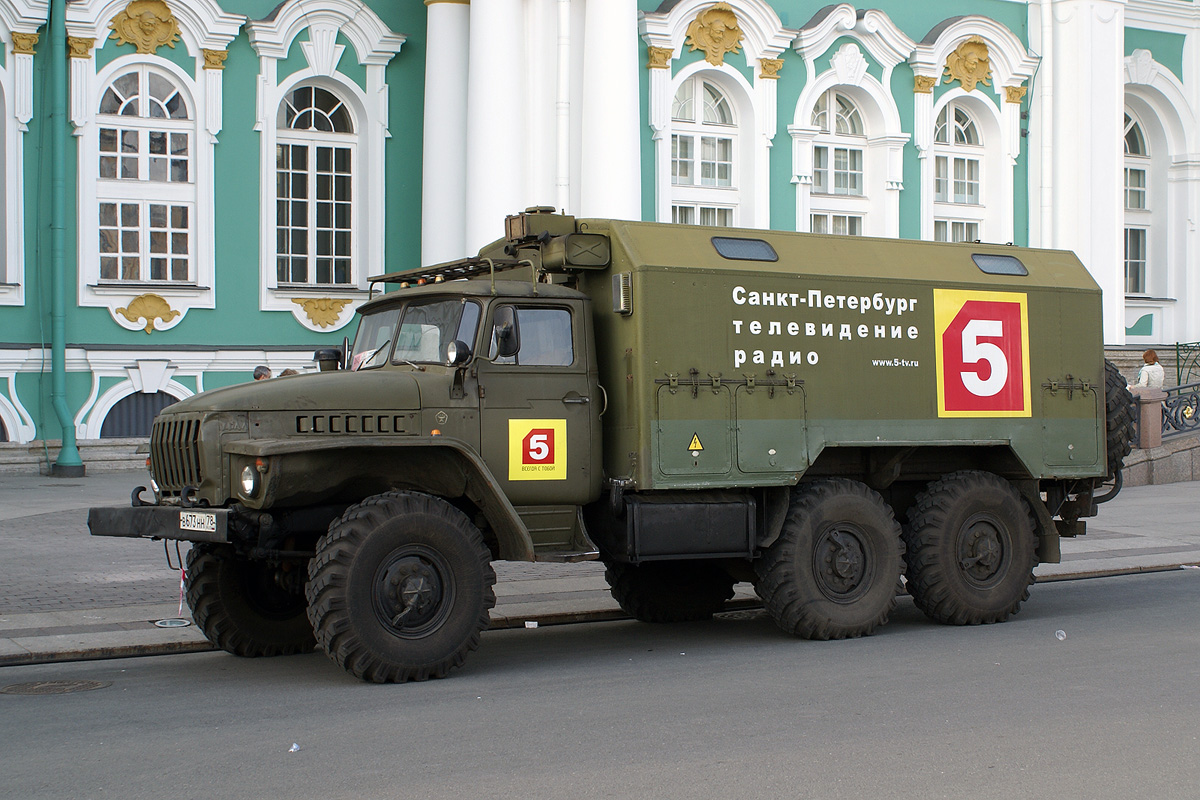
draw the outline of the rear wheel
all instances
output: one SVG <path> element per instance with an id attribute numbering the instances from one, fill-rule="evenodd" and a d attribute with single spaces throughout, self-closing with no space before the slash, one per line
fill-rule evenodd
<path id="1" fill-rule="evenodd" d="M 703 561 L 660 561 L 643 563 L 639 565 L 606 562 L 605 577 L 611 588 L 611 594 L 625 612 L 639 621 L 657 623 L 667 623 L 706 620 L 721 609 L 733 595 L 734 580 L 727 572 L 711 562 Z"/>
<path id="2" fill-rule="evenodd" d="M 287 588 L 280 579 L 282 567 L 238 556 L 229 546 L 196 543 L 188 553 L 185 580 L 186 598 L 196 624 L 210 642 L 227 652 L 246 657 L 286 655 L 311 651 L 315 643 L 312 628 L 307 617 L 305 599 L 301 592 Z M 294 569 L 303 570 L 303 565 L 291 564 Z"/>
<path id="3" fill-rule="evenodd" d="M 860 482 L 833 478 L 806 485 L 796 491 L 779 539 L 773 543 L 756 563 L 757 578 L 756 589 L 773 619 L 786 631 L 810 639 L 840 639 L 867 635 L 886 622 L 893 607 L 902 566 L 900 529 L 888 504 L 875 492 Z"/>
<path id="4" fill-rule="evenodd" d="M 917 606 L 933 620 L 948 624 L 974 624 L 1000 622 L 1015 614 L 1028 595 L 1036 562 L 1037 542 L 1030 513 L 1014 487 L 998 475 L 976 471 L 960 471 L 932 483 L 917 498 L 905 532 L 908 588 Z"/>
<path id="5" fill-rule="evenodd" d="M 373 682 L 400 682 L 442 677 L 463 663 L 468 653 L 478 647 L 481 631 L 489 625 L 489 610 L 495 605 L 494 575 L 487 548 L 478 529 L 460 511 L 439 498 L 412 492 L 389 492 L 350 507 L 318 543 L 316 555 L 310 563 L 307 588 L 308 612 L 320 646 L 333 660 L 355 676 Z"/>
<path id="6" fill-rule="evenodd" d="M 1105 365 L 1106 434 L 1108 478 L 1114 478 L 1123 467 L 1123 460 L 1131 452 L 1134 426 L 1133 398 L 1127 387 L 1126 381 L 1114 364 L 1106 358 Z"/>

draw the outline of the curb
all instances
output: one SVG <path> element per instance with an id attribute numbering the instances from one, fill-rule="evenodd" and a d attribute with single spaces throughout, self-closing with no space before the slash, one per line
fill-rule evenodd
<path id="1" fill-rule="evenodd" d="M 174 641 L 170 642 L 93 647 L 46 652 L 0 653 L 0 667 L 21 666 L 82 661 L 212 652 L 218 649 L 206 641 Z M 520 628 L 630 620 L 631 616 L 618 609 L 555 612 L 528 614 L 523 616 L 499 615 L 492 617 L 488 630 L 507 630 Z M 1036 577 L 1034 583 L 1045 583 L 1168 572 L 1191 567 L 1200 567 L 1196 562 L 1183 564 L 1118 568 L 1107 570 L 1070 573 Z M 721 613 L 762 609 L 762 604 L 755 598 L 736 598 L 729 601 Z"/>

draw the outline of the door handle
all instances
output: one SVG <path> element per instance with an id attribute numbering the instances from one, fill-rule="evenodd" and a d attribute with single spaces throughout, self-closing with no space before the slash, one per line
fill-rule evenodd
<path id="1" fill-rule="evenodd" d="M 586 404 L 590 403 L 590 398 L 585 396 L 567 396 L 561 399 L 564 404 Z"/>

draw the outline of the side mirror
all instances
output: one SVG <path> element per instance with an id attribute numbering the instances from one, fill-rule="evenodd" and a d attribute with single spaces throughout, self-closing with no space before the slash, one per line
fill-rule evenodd
<path id="1" fill-rule="evenodd" d="M 494 324 L 494 341 L 496 349 L 496 357 L 507 358 L 515 356 L 519 351 L 520 347 L 519 330 L 514 306 L 500 306 L 495 311 L 493 320 Z"/>
<path id="2" fill-rule="evenodd" d="M 333 371 L 338 369 L 342 363 L 342 354 L 340 350 L 331 348 L 318 350 L 314 352 L 314 359 L 317 363 L 320 371 Z"/>
<path id="3" fill-rule="evenodd" d="M 467 362 L 472 355 L 470 347 L 468 344 L 460 340 L 454 340 L 447 345 L 447 362 L 448 366 L 459 366 Z"/>

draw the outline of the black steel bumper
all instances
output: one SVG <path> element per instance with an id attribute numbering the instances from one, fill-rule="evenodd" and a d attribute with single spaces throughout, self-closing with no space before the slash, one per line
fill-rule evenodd
<path id="1" fill-rule="evenodd" d="M 228 534 L 229 509 L 211 508 L 145 505 L 136 507 L 102 507 L 89 509 L 88 526 L 92 535 L 103 536 L 179 540 L 183 541 L 224 543 L 229 541 Z"/>

